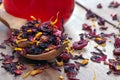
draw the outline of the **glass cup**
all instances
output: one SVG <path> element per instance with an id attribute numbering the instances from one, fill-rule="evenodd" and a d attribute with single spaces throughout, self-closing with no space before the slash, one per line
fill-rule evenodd
<path id="1" fill-rule="evenodd" d="M 50 20 L 51 17 L 54 16 L 53 19 L 54 21 L 56 17 L 56 15 L 59 11 L 57 26 L 60 27 L 62 24 L 62 20 L 63 18 L 65 22 L 69 19 L 74 9 L 74 0 L 4 0 L 4 6 L 6 11 L 14 16 L 27 19 L 28 20 L 32 19 L 30 17 L 30 16 L 34 16 L 36 18 L 41 20 L 42 22 Z"/>

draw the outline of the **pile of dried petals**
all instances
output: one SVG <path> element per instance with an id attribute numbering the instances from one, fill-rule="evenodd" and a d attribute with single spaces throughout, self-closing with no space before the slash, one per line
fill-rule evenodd
<path id="1" fill-rule="evenodd" d="M 61 46 L 61 42 L 63 38 L 62 37 L 62 31 L 58 29 L 57 28 L 56 26 L 52 24 L 52 21 L 44 22 L 45 23 L 40 23 L 40 21 L 38 20 L 31 20 L 33 21 L 29 21 L 24 25 L 19 29 L 21 30 L 14 29 L 12 32 L 12 33 L 11 37 L 7 40 L 14 48 L 14 53 L 27 54 L 33 54 L 35 55 L 47 52 L 54 49 L 59 48 Z M 27 42 L 27 45 L 18 46 L 23 42 Z"/>
<path id="2" fill-rule="evenodd" d="M 4 53 L 0 53 L 3 58 L 2 60 L 1 58 L 2 62 L 2 66 L 0 66 L 10 73 L 16 76 L 19 75 L 21 75 L 24 69 L 25 70 L 26 70 L 26 66 L 19 61 L 19 58 L 15 58 L 15 56 L 7 55 L 2 54 Z"/>

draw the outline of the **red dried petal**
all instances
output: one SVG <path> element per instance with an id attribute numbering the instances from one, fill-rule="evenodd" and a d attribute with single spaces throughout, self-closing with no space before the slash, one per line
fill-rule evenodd
<path id="1" fill-rule="evenodd" d="M 120 54 L 120 48 L 115 48 L 113 52 L 114 55 L 119 56 Z"/>
<path id="2" fill-rule="evenodd" d="M 90 26 L 85 23 L 82 25 L 82 29 L 87 31 L 91 31 L 92 30 L 91 26 Z"/>
<path id="3" fill-rule="evenodd" d="M 115 38 L 115 43 L 114 44 L 115 48 L 119 48 L 120 46 L 120 38 Z"/>
<path id="4" fill-rule="evenodd" d="M 87 40 L 81 40 L 77 42 L 74 42 L 72 46 L 73 48 L 73 49 L 77 50 L 81 50 L 82 49 L 86 46 L 87 46 L 88 42 Z"/>

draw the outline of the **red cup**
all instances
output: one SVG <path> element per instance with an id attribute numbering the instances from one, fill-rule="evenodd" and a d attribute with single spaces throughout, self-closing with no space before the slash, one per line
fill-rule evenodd
<path id="1" fill-rule="evenodd" d="M 53 21 L 56 17 L 57 12 L 59 12 L 57 27 L 58 26 L 60 27 L 61 26 L 61 22 L 62 18 L 63 18 L 65 22 L 69 19 L 73 11 L 74 7 L 74 0 L 4 0 L 4 6 L 6 11 L 14 16 L 27 19 L 29 20 L 31 19 L 30 16 L 33 16 L 38 19 L 38 18 L 41 19 L 42 22 L 50 20 L 50 19 L 53 15 L 54 17 Z"/>

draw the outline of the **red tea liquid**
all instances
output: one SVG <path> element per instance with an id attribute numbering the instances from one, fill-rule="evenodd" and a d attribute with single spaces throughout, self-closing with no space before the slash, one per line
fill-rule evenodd
<path id="1" fill-rule="evenodd" d="M 54 17 L 55 18 L 58 11 L 59 11 L 59 20 L 57 25 L 60 26 L 61 26 L 61 19 L 64 18 L 65 23 L 68 20 L 72 13 L 74 8 L 74 0 L 4 0 L 4 6 L 6 11 L 11 14 L 17 17 L 19 17 L 24 18 L 29 20 L 30 18 L 31 20 L 30 16 L 33 16 L 37 18 L 38 20 L 38 18 L 41 19 L 42 22 L 45 21 L 51 20 L 50 19 L 53 15 Z"/>

